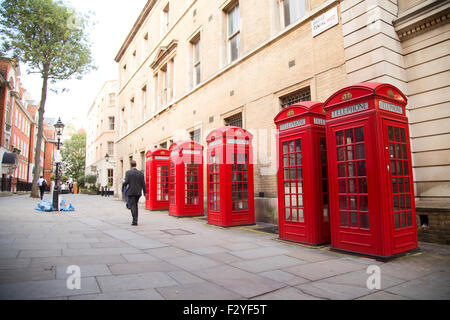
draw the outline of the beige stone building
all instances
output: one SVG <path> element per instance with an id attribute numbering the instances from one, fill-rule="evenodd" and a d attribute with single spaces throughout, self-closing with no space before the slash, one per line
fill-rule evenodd
<path id="1" fill-rule="evenodd" d="M 97 184 L 103 187 L 108 186 L 117 193 L 117 184 L 114 175 L 114 167 L 116 163 L 116 150 L 115 145 L 117 121 L 117 96 L 118 84 L 117 79 L 105 82 L 94 101 L 87 114 L 86 153 L 86 174 L 95 174 L 97 177 Z"/>
<path id="2" fill-rule="evenodd" d="M 206 146 L 205 138 L 212 129 L 228 124 L 241 126 L 254 134 L 255 186 L 257 220 L 271 222 L 277 221 L 275 140 L 273 118 L 283 107 L 302 100 L 324 101 L 335 91 L 345 86 L 365 81 L 388 82 L 399 87 L 409 98 L 409 113 L 417 200 L 439 206 L 450 202 L 450 89 L 449 1 L 421 0 L 196 0 L 187 1 L 149 0 L 116 56 L 119 68 L 117 160 L 116 173 L 121 178 L 129 167 L 129 159 L 134 158 L 138 163 L 138 168 L 143 168 L 146 151 L 155 146 L 169 147 L 171 142 L 181 139 L 195 139 Z"/>

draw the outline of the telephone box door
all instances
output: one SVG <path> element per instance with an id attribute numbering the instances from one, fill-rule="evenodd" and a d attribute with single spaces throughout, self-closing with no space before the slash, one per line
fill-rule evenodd
<path id="1" fill-rule="evenodd" d="M 412 176 L 412 170 L 410 152 L 409 136 L 407 124 L 397 122 L 383 119 L 383 129 L 386 157 L 387 182 L 389 198 L 388 202 L 393 216 L 389 218 L 390 224 L 393 234 L 392 250 L 393 254 L 403 251 L 405 247 L 414 246 L 417 242 L 416 223 L 414 197 L 414 190 Z"/>
<path id="2" fill-rule="evenodd" d="M 284 202 L 284 211 L 278 217 L 284 221 L 279 225 L 284 230 L 280 230 L 280 234 L 288 236 L 290 239 L 302 242 L 305 242 L 306 235 L 304 213 L 305 206 L 304 202 L 303 181 L 303 169 L 302 150 L 303 134 L 292 137 L 285 138 L 280 141 L 281 149 L 279 162 L 282 166 L 280 173 L 282 177 L 284 192 L 284 199 L 280 199 Z"/>
<path id="3" fill-rule="evenodd" d="M 330 144 L 330 149 L 335 151 L 328 154 L 330 158 L 330 183 L 331 189 L 330 198 L 333 210 L 331 217 L 333 221 L 332 236 L 335 240 L 334 243 L 339 243 L 344 250 L 355 252 L 363 251 L 369 254 L 376 254 L 377 249 L 375 235 L 373 231 L 379 217 L 374 215 L 378 212 L 377 203 L 369 199 L 369 194 L 377 194 L 374 171 L 367 170 L 376 163 L 371 163 L 373 157 L 368 156 L 367 151 L 371 149 L 366 147 L 373 144 L 373 137 L 367 120 L 331 127 L 331 139 L 326 143 Z"/>

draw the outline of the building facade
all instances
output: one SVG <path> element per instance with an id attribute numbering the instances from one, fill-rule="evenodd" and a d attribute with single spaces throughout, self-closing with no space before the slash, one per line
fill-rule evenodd
<path id="1" fill-rule="evenodd" d="M 116 80 L 112 80 L 105 82 L 88 112 L 87 117 L 86 154 L 86 174 L 95 174 L 97 177 L 97 184 L 103 187 L 109 187 L 117 192 L 117 184 L 114 175 L 114 167 L 116 160 L 115 140 L 116 136 L 117 102 L 117 86 L 118 84 Z"/>
<path id="2" fill-rule="evenodd" d="M 205 138 L 213 129 L 226 125 L 241 126 L 254 134 L 255 188 L 257 221 L 276 222 L 277 214 L 275 125 L 272 120 L 283 107 L 304 100 L 325 101 L 332 93 L 346 86 L 365 81 L 388 82 L 402 90 L 409 98 L 409 111 L 416 193 L 419 203 L 433 203 L 448 206 L 450 199 L 450 152 L 448 124 L 450 116 L 449 95 L 449 2 L 436 0 L 218 0 L 199 0 L 183 1 L 149 0 L 116 56 L 119 69 L 117 158 L 116 173 L 120 179 L 129 167 L 129 158 L 137 160 L 139 169 L 143 169 L 146 151 L 156 146 L 169 147 L 172 141 L 191 139 L 206 145 Z"/>
<path id="3" fill-rule="evenodd" d="M 37 136 L 38 111 L 38 106 L 30 99 L 29 95 L 22 86 L 20 80 L 20 70 L 19 65 L 16 60 L 7 58 L 0 58 L 0 153 L 2 181 L 8 181 L 8 185 L 3 184 L 2 188 L 8 191 L 28 191 L 33 178 L 35 148 Z M 44 130 L 44 136 L 42 141 L 41 154 L 41 175 L 44 175 L 49 182 L 53 168 L 54 146 L 54 127 L 48 126 Z M 46 164 L 43 162 L 47 158 Z"/>

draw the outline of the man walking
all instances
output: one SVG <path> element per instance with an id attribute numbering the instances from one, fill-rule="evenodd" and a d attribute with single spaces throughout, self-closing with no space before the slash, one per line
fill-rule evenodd
<path id="1" fill-rule="evenodd" d="M 43 196 L 45 191 L 46 185 L 47 187 L 47 183 L 46 180 L 42 177 L 44 176 L 40 176 L 40 179 L 38 179 L 37 183 L 39 187 L 40 191 L 40 199 L 43 200 Z"/>
<path id="2" fill-rule="evenodd" d="M 127 195 L 133 219 L 132 224 L 133 226 L 137 226 L 138 218 L 138 203 L 143 191 L 144 196 L 146 195 L 146 191 L 144 174 L 136 169 L 136 161 L 131 159 L 130 163 L 131 169 L 127 171 L 125 177 L 124 186 L 128 186 Z"/>

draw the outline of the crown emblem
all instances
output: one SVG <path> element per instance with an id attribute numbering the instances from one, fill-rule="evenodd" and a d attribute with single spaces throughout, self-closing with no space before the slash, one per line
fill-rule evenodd
<path id="1" fill-rule="evenodd" d="M 294 110 L 289 110 L 287 113 L 287 117 L 290 117 L 294 115 Z"/>
<path id="2" fill-rule="evenodd" d="M 349 92 L 347 92 L 343 94 L 342 97 L 342 101 L 344 101 L 348 100 L 352 98 L 352 94 Z"/>
<path id="3" fill-rule="evenodd" d="M 390 89 L 387 91 L 388 96 L 392 98 L 396 97 L 395 96 L 394 92 Z"/>

